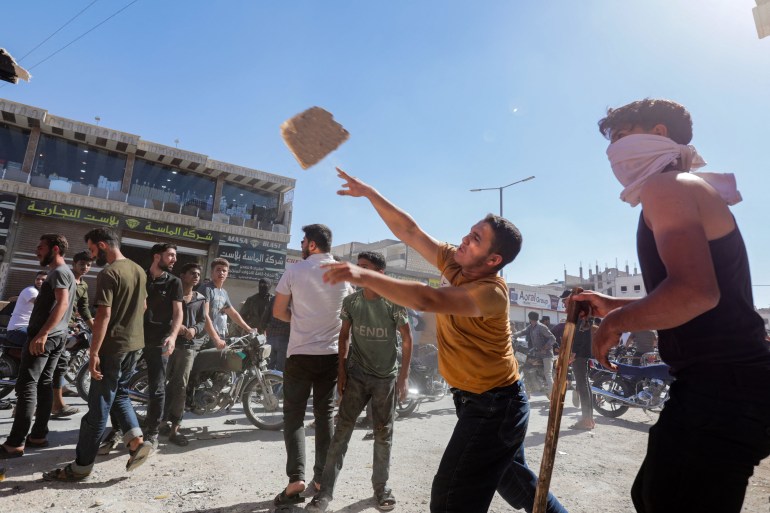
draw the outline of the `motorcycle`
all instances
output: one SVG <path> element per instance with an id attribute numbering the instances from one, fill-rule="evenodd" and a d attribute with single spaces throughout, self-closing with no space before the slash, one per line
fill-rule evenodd
<path id="1" fill-rule="evenodd" d="M 267 369 L 271 346 L 267 344 L 264 335 L 248 334 L 243 336 L 230 338 L 224 350 L 206 349 L 199 351 L 195 358 L 188 383 L 186 409 L 197 415 L 206 415 L 229 410 L 240 400 L 247 418 L 258 428 L 269 430 L 279 430 L 283 428 L 283 376 L 281 372 Z M 139 417 L 146 411 L 149 383 L 146 367 L 137 371 L 129 382 L 129 395 Z"/>
<path id="2" fill-rule="evenodd" d="M 91 338 L 92 334 L 86 323 L 79 318 L 74 325 L 69 328 L 69 336 L 67 340 L 62 358 L 68 358 L 68 364 L 64 376 L 65 380 L 71 384 L 75 383 L 78 373 L 84 362 L 88 360 L 88 350 L 90 346 Z"/>
<path id="3" fill-rule="evenodd" d="M 79 321 L 69 329 L 69 335 L 63 352 L 60 358 L 69 357 L 69 362 L 64 377 L 70 383 L 74 382 L 83 361 L 88 359 L 88 349 L 90 345 L 91 333 L 83 321 Z M 0 339 L 0 398 L 5 397 L 11 393 L 15 386 L 21 359 L 22 348 L 11 344 L 4 337 Z"/>
<path id="4" fill-rule="evenodd" d="M 613 372 L 600 366 L 594 359 L 590 362 L 592 369 L 590 373 L 592 384 L 591 389 L 593 396 L 593 407 L 599 414 L 612 418 L 617 418 L 626 412 L 630 408 L 641 408 L 645 410 L 660 410 L 668 398 L 669 388 L 675 379 L 669 372 L 669 366 L 660 362 L 657 352 L 643 353 L 640 366 L 617 363 L 617 371 Z"/>
<path id="5" fill-rule="evenodd" d="M 527 397 L 529 399 L 532 393 L 551 394 L 546 383 L 542 357 L 535 356 L 534 349 L 530 349 L 521 341 L 517 341 L 515 348 L 514 354 L 519 364 L 520 380 L 525 386 Z"/>
<path id="6" fill-rule="evenodd" d="M 428 344 L 416 345 L 416 351 L 410 363 L 410 373 L 408 381 L 408 394 L 406 400 L 397 402 L 397 411 L 400 416 L 407 416 L 416 410 L 421 403 L 438 401 L 448 394 L 449 386 L 438 371 L 438 348 L 434 345 Z"/>

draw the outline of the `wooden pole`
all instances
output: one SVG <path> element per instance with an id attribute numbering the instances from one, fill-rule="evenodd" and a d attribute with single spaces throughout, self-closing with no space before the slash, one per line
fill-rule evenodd
<path id="1" fill-rule="evenodd" d="M 566 391 L 568 367 L 576 326 L 581 310 L 587 310 L 587 305 L 574 301 L 569 301 L 567 311 L 567 318 L 558 357 L 558 371 L 551 393 L 549 417 L 543 453 L 534 504 L 533 513 L 545 513 L 548 493 L 554 465 L 561 419 Z M 571 294 L 578 294 L 584 290 L 580 288 L 573 288 Z"/>

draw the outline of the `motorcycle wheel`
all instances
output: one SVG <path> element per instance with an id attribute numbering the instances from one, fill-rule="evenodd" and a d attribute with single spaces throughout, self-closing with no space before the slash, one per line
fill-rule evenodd
<path id="1" fill-rule="evenodd" d="M 75 385 L 80 398 L 87 402 L 88 402 L 88 395 L 90 387 L 91 377 L 89 369 L 89 358 L 85 361 L 77 373 L 75 380 Z"/>
<path id="2" fill-rule="evenodd" d="M 149 380 L 147 368 L 141 368 L 135 373 L 128 382 L 129 396 L 137 418 L 139 425 L 143 425 L 147 414 L 147 397 L 149 386 Z"/>
<path id="3" fill-rule="evenodd" d="M 626 398 L 631 397 L 634 393 L 630 386 L 624 381 L 615 379 L 610 375 L 605 375 L 598 378 L 593 382 L 593 386 L 619 396 Z M 602 415 L 611 418 L 617 418 L 626 412 L 629 408 L 629 406 L 612 400 L 597 394 L 593 394 L 593 406 L 596 411 Z"/>
<path id="4" fill-rule="evenodd" d="M 18 378 L 18 365 L 15 360 L 12 359 L 6 355 L 2 355 L 0 358 L 0 378 L 9 380 Z M 0 399 L 10 394 L 14 390 L 14 385 L 6 385 L 0 386 Z"/>
<path id="5" fill-rule="evenodd" d="M 63 377 L 70 384 L 75 383 L 79 370 L 89 359 L 87 350 L 84 348 L 79 350 L 72 355 L 68 364 L 67 369 Z"/>
<path id="6" fill-rule="evenodd" d="M 400 417 L 401 416 L 407 416 L 415 411 L 419 403 L 415 397 L 408 393 L 405 401 L 397 401 L 396 409 Z M 410 376 L 408 383 L 407 389 L 410 390 L 416 389 L 418 388 Z"/>
<path id="7" fill-rule="evenodd" d="M 253 378 L 246 386 L 242 395 L 242 402 L 245 414 L 252 424 L 261 429 L 270 430 L 280 430 L 284 427 L 283 410 L 283 377 L 276 374 L 264 374 L 263 379 L 267 386 L 267 396 L 263 390 L 258 377 Z"/>

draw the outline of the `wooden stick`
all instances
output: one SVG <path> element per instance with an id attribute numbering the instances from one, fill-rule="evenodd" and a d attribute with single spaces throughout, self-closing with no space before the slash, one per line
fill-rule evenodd
<path id="1" fill-rule="evenodd" d="M 586 305 L 573 301 L 569 301 L 567 311 L 567 318 L 558 357 L 558 372 L 551 392 L 549 418 L 535 499 L 533 513 L 545 513 L 548 493 L 554 465 L 561 419 L 566 391 L 568 369 L 576 325 L 581 310 L 586 309 Z M 580 288 L 573 288 L 571 294 L 578 294 L 584 290 Z"/>

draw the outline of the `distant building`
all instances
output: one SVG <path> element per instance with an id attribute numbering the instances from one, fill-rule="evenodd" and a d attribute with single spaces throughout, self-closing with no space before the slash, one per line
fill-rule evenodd
<path id="1" fill-rule="evenodd" d="M 186 262 L 196 262 L 202 265 L 207 276 L 210 261 L 218 257 L 227 258 L 231 265 L 227 287 L 233 301 L 238 302 L 256 291 L 256 280 L 263 277 L 276 280 L 283 272 L 292 214 L 294 179 L 215 160 L 205 155 L 144 140 L 139 136 L 101 126 L 55 116 L 45 110 L 0 98 L 0 287 L 0 300 L 16 295 L 33 281 L 34 273 L 40 268 L 34 254 L 41 233 L 64 233 L 70 244 L 69 257 L 86 248 L 82 236 L 97 226 L 109 226 L 121 234 L 123 254 L 145 267 L 151 263 L 150 247 L 157 242 L 172 242 L 178 246 L 178 269 Z M 89 281 L 95 280 L 96 271 L 85 277 Z"/>
<path id="2" fill-rule="evenodd" d="M 434 287 L 438 287 L 440 282 L 440 275 L 435 266 L 427 262 L 417 251 L 400 241 L 391 239 L 386 239 L 371 243 L 351 242 L 331 247 L 331 253 L 341 259 L 347 261 L 355 262 L 359 253 L 363 251 L 374 251 L 382 253 L 386 260 L 386 275 L 405 280 L 419 281 Z"/>

